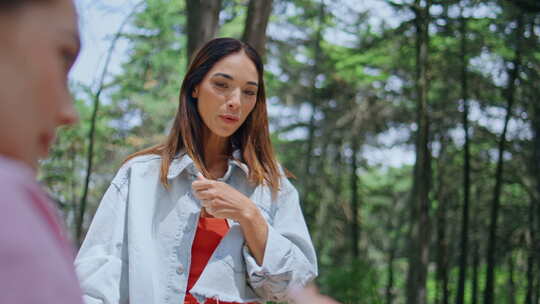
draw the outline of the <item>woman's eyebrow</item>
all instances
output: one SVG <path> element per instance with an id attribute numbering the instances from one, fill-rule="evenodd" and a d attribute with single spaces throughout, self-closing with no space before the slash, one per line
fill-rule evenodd
<path id="1" fill-rule="evenodd" d="M 233 78 L 231 75 L 224 73 L 219 72 L 214 74 L 213 73 L 212 77 L 216 77 L 220 76 L 226 78 L 230 80 L 234 80 L 234 76 Z M 253 85 L 258 87 L 258 83 L 256 82 L 250 81 L 245 82 L 250 85 Z"/>
<path id="2" fill-rule="evenodd" d="M 223 73 L 217 72 L 219 73 L 216 73 L 212 76 L 215 77 L 220 76 L 231 80 L 235 80 L 234 79 L 231 75 Z"/>

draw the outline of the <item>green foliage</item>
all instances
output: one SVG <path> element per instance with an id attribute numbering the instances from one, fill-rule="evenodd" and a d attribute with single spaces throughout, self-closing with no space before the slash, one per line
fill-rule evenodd
<path id="1" fill-rule="evenodd" d="M 357 260 L 350 265 L 337 267 L 325 275 L 324 279 L 320 281 L 321 285 L 326 287 L 324 291 L 336 296 L 336 299 L 345 304 L 375 304 L 384 303 L 379 292 L 379 272 L 370 261 L 365 261 Z"/>

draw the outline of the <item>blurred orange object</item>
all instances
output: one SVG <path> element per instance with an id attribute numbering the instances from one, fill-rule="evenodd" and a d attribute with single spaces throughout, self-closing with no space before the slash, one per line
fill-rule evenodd
<path id="1" fill-rule="evenodd" d="M 320 294 L 316 286 L 312 284 L 303 289 L 294 290 L 290 292 L 289 297 L 293 300 L 295 304 L 341 304 L 330 297 Z"/>

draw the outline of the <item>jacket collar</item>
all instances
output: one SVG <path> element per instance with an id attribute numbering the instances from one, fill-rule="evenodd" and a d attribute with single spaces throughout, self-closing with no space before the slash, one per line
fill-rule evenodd
<path id="1" fill-rule="evenodd" d="M 186 169 L 187 173 L 193 177 L 197 177 L 198 171 L 195 166 L 194 162 L 188 154 L 182 151 L 172 161 L 168 171 L 167 178 L 169 179 L 173 179 L 180 175 Z M 240 150 L 235 150 L 232 155 L 233 157 L 228 160 L 228 167 L 225 175 L 218 180 L 227 180 L 231 174 L 232 170 L 235 166 L 239 168 L 246 176 L 249 176 L 249 170 L 248 166 L 241 161 L 241 155 Z"/>

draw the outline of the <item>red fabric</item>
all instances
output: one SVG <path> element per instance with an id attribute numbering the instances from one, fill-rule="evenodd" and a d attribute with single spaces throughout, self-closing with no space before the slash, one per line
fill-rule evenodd
<path id="1" fill-rule="evenodd" d="M 187 287 L 188 292 L 185 297 L 184 304 L 199 304 L 193 296 L 189 292 L 200 276 L 212 254 L 226 233 L 228 232 L 229 228 L 226 220 L 222 219 L 205 217 L 200 217 L 198 222 L 197 229 L 191 252 L 191 264 Z M 239 304 L 241 303 L 220 301 L 213 299 L 207 299 L 204 304 Z M 256 303 L 247 303 L 250 304 L 258 304 Z"/>

